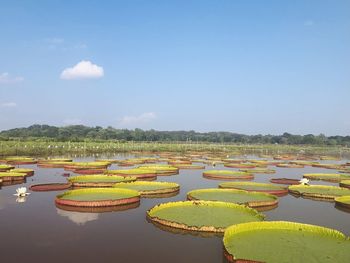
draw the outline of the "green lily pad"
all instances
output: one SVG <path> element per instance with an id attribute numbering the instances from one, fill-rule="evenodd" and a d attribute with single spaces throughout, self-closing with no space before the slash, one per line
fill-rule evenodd
<path id="1" fill-rule="evenodd" d="M 55 202 L 59 205 L 64 205 L 82 207 L 102 207 L 111 206 L 124 205 L 132 203 L 139 202 L 140 198 L 140 194 L 136 191 L 128 189 L 106 188 L 88 188 L 84 189 L 80 189 L 70 190 L 63 193 L 64 194 L 57 195 Z"/>
<path id="2" fill-rule="evenodd" d="M 318 185 L 292 185 L 288 187 L 289 192 L 295 194 L 307 197 L 314 198 L 328 199 L 333 200 L 334 198 L 339 196 L 350 195 L 350 189 L 341 187 L 334 186 Z"/>
<path id="3" fill-rule="evenodd" d="M 112 175 L 86 175 L 82 176 L 76 176 L 68 178 L 68 180 L 73 186 L 78 187 L 106 187 L 110 186 L 110 187 L 117 183 L 126 182 L 131 182 L 136 180 L 136 177 L 127 177 Z"/>
<path id="4" fill-rule="evenodd" d="M 20 180 L 24 180 L 24 179 L 26 176 L 26 174 L 24 173 L 6 172 L 0 172 L 0 177 L 3 181 L 3 182 L 7 181 Z"/>
<path id="5" fill-rule="evenodd" d="M 173 164 L 173 166 L 179 169 L 205 169 L 205 166 L 201 165 L 189 164 Z"/>
<path id="6" fill-rule="evenodd" d="M 274 195 L 258 192 L 250 192 L 242 190 L 230 189 L 197 189 L 187 193 L 187 198 L 190 200 L 196 200 L 217 201 L 230 202 L 240 204 L 244 204 L 254 208 L 259 207 L 274 206 L 278 204 L 278 198 Z"/>
<path id="7" fill-rule="evenodd" d="M 0 172 L 6 172 L 7 171 L 16 168 L 12 165 L 4 164 L 0 164 Z"/>
<path id="8" fill-rule="evenodd" d="M 335 198 L 336 205 L 341 206 L 346 208 L 350 208 L 350 195 L 346 196 L 342 196 L 338 197 Z"/>
<path id="9" fill-rule="evenodd" d="M 263 192 L 273 194 L 279 196 L 284 195 L 288 193 L 288 190 L 284 187 L 272 184 L 263 183 L 249 182 L 227 182 L 219 184 L 219 188 L 228 188 L 244 190 L 249 191 Z"/>
<path id="10" fill-rule="evenodd" d="M 350 179 L 350 175 L 345 174 L 341 174 L 329 173 L 331 174 L 325 173 L 311 173 L 307 174 L 304 174 L 303 177 L 312 180 L 320 180 L 334 182 L 339 182 L 342 180 L 346 179 Z"/>
<path id="11" fill-rule="evenodd" d="M 350 239 L 340 232 L 335 230 L 323 227 L 298 223 L 281 221 L 274 222 L 260 222 L 246 223 L 232 226 L 226 229 L 223 241 L 225 249 L 225 255 L 229 262 L 258 262 L 281 263 L 304 262 L 313 263 L 328 262 L 332 262 L 342 263 L 349 262 L 350 256 Z"/>
<path id="12" fill-rule="evenodd" d="M 239 169 L 239 171 L 240 171 L 253 174 L 272 174 L 276 173 L 276 171 L 272 169 L 255 168 L 253 169 Z"/>
<path id="13" fill-rule="evenodd" d="M 253 179 L 254 177 L 254 175 L 249 173 L 240 171 L 224 170 L 208 170 L 204 172 L 203 173 L 203 177 L 210 179 L 215 179 L 222 180 L 220 179 L 231 180 L 236 180 L 249 179 Z"/>
<path id="14" fill-rule="evenodd" d="M 142 196 L 152 195 L 159 194 L 166 194 L 176 192 L 180 191 L 179 190 L 180 185 L 176 183 L 166 182 L 155 182 L 139 181 L 135 181 L 137 182 L 123 183 L 119 183 L 114 185 L 115 188 L 123 188 L 135 190 L 139 192 Z"/>
<path id="15" fill-rule="evenodd" d="M 134 176 L 138 178 L 136 179 L 150 180 L 154 180 L 157 178 L 157 174 L 155 170 L 153 169 L 146 169 L 140 168 L 136 168 L 134 169 L 129 169 L 121 170 L 123 169 L 115 170 L 109 170 L 105 171 L 106 174 L 110 174 L 122 176 Z"/>
<path id="16" fill-rule="evenodd" d="M 192 231 L 217 232 L 223 232 L 227 227 L 231 225 L 245 222 L 260 221 L 264 219 L 264 216 L 253 209 L 232 203 L 211 201 L 180 201 L 176 202 L 165 203 L 157 205 L 148 211 L 147 214 L 148 218 L 153 222 L 167 226 Z"/>
<path id="17" fill-rule="evenodd" d="M 340 184 L 339 182 L 340 187 L 343 187 L 350 188 L 350 180 L 341 180 Z"/>

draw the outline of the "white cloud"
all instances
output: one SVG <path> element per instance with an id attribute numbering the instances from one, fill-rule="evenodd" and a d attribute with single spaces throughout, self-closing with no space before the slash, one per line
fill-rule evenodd
<path id="1" fill-rule="evenodd" d="M 5 72 L 0 74 L 0 84 L 7 84 L 20 82 L 24 80 L 24 78 L 22 77 L 13 77 L 7 72 Z"/>
<path id="2" fill-rule="evenodd" d="M 137 116 L 125 116 L 120 120 L 119 125 L 128 127 L 131 126 L 140 125 L 151 122 L 151 121 L 155 120 L 157 116 L 156 115 L 154 112 L 145 112 L 147 113 L 143 113 Z"/>
<path id="3" fill-rule="evenodd" d="M 74 118 L 71 118 L 63 120 L 63 123 L 66 125 L 78 125 L 83 124 L 83 121 L 80 119 Z"/>
<path id="4" fill-rule="evenodd" d="M 2 103 L 1 106 L 4 107 L 10 108 L 18 106 L 17 105 L 17 103 L 13 102 L 5 102 L 7 103 Z"/>
<path id="5" fill-rule="evenodd" d="M 314 21 L 312 20 L 307 20 L 305 21 L 304 22 L 304 26 L 310 27 L 314 25 Z"/>
<path id="6" fill-rule="evenodd" d="M 104 76 L 104 68 L 97 65 L 92 63 L 93 62 L 83 60 L 77 64 L 73 67 L 64 69 L 61 74 L 61 79 L 68 80 L 74 79 L 95 78 L 100 78 Z"/>

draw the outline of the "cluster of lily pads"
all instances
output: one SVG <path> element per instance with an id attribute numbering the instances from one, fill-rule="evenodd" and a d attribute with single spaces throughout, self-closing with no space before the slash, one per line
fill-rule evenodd
<path id="1" fill-rule="evenodd" d="M 198 189 L 187 192 L 187 200 L 157 204 L 146 212 L 147 220 L 162 229 L 173 232 L 183 232 L 223 235 L 224 255 L 229 262 L 348 262 L 350 257 L 350 239 L 339 231 L 323 227 L 286 221 L 266 221 L 263 212 L 278 207 L 279 198 L 288 194 L 321 200 L 331 201 L 344 208 L 350 208 L 350 175 L 345 172 L 349 170 L 350 164 L 329 164 L 319 163 L 318 160 L 335 160 L 330 157 L 317 157 L 283 155 L 275 156 L 270 160 L 261 159 L 233 158 L 220 154 L 189 153 L 185 155 L 175 155 L 171 153 L 163 153 L 155 157 L 143 157 L 120 160 L 108 159 L 99 159 L 93 162 L 75 162 L 69 158 L 35 160 L 10 158 L 0 165 L 0 180 L 12 178 L 10 174 L 20 174 L 19 169 L 13 166 L 31 162 L 43 168 L 63 168 L 68 171 L 78 174 L 67 178 L 67 183 L 59 184 L 33 185 L 30 189 L 34 191 L 57 190 L 68 190 L 56 196 L 55 203 L 58 208 L 71 211 L 90 212 L 116 211 L 138 207 L 142 198 L 163 197 L 173 196 L 179 193 L 180 185 L 176 183 L 154 181 L 159 177 L 177 175 L 180 169 L 205 169 L 208 164 L 214 169 L 203 171 L 203 177 L 207 179 L 227 181 L 218 183 L 218 188 Z M 251 182 L 256 174 L 274 174 L 276 170 L 269 168 L 272 166 L 279 168 L 301 168 L 306 166 L 336 169 L 338 173 L 310 173 L 302 175 L 299 180 L 288 178 L 273 178 L 270 183 Z M 320 180 L 339 184 L 339 186 L 309 184 L 309 181 Z M 220 164 L 227 168 L 237 168 L 225 170 L 214 168 Z M 109 169 L 112 164 L 119 165 L 123 169 Z M 265 242 L 268 235 L 270 242 Z M 275 252 L 270 253 L 272 246 Z"/>

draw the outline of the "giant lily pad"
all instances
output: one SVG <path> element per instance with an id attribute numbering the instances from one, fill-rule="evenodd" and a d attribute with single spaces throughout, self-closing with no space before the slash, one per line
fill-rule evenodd
<path id="1" fill-rule="evenodd" d="M 230 189 L 197 189 L 187 193 L 187 198 L 190 200 L 196 200 L 217 201 L 230 202 L 239 204 L 243 204 L 254 208 L 261 207 L 266 207 L 275 206 L 278 204 L 278 200 L 276 196 L 269 194 L 258 192 L 250 192 L 242 190 Z"/>
<path id="2" fill-rule="evenodd" d="M 117 183 L 126 182 L 131 182 L 136 180 L 136 177 L 127 177 L 112 175 L 85 175 L 83 176 L 76 176 L 68 178 L 68 181 L 75 187 L 110 187 Z"/>
<path id="3" fill-rule="evenodd" d="M 174 175 L 179 173 L 179 168 L 169 165 L 163 165 L 155 164 L 151 165 L 147 164 L 148 165 L 143 165 L 138 167 L 139 169 L 154 170 L 155 174 L 158 176 L 163 176 Z"/>
<path id="4" fill-rule="evenodd" d="M 189 164 L 174 164 L 173 166 L 179 169 L 205 169 L 205 166 L 201 165 Z"/>
<path id="5" fill-rule="evenodd" d="M 5 172 L 15 168 L 13 165 L 5 164 L 0 164 L 0 172 Z"/>
<path id="6" fill-rule="evenodd" d="M 350 209 L 350 195 L 346 196 L 342 196 L 338 197 L 335 198 L 336 205 L 346 208 Z"/>
<path id="7" fill-rule="evenodd" d="M 219 188 L 228 188 L 244 190 L 249 191 L 262 192 L 272 194 L 279 196 L 280 196 L 284 195 L 288 193 L 288 190 L 284 187 L 276 185 L 264 183 L 248 182 L 227 182 L 219 184 Z"/>
<path id="8" fill-rule="evenodd" d="M 310 263 L 329 262 L 333 262 L 342 263 L 349 262 L 350 256 L 350 239 L 340 232 L 335 230 L 318 226 L 282 221 L 273 221 L 271 222 L 256 222 L 240 224 L 232 226 L 226 229 L 223 241 L 225 249 L 225 255 L 229 262 L 260 262 L 279 263 L 306 262 Z"/>
<path id="9" fill-rule="evenodd" d="M 131 176 L 135 177 L 139 180 L 155 180 L 157 177 L 156 171 L 151 169 L 136 168 L 134 169 L 116 170 L 108 170 L 104 173 L 109 174 L 123 176 Z"/>
<path id="10" fill-rule="evenodd" d="M 147 212 L 148 218 L 153 222 L 167 226 L 191 231 L 216 232 L 223 232 L 227 227 L 231 225 L 245 222 L 260 221 L 264 219 L 264 216 L 253 209 L 232 203 L 211 201 L 180 201 L 176 202 L 172 202 L 160 204 L 155 206 Z"/>
<path id="11" fill-rule="evenodd" d="M 25 179 L 26 175 L 25 173 L 21 173 L 7 172 L 0 172 L 0 178 L 1 178 L 3 182 L 8 181 L 14 181 L 18 180 L 21 181 Z"/>
<path id="12" fill-rule="evenodd" d="M 59 191 L 68 189 L 73 185 L 70 183 L 50 183 L 46 184 L 41 184 L 31 185 L 29 189 L 32 191 L 36 191 L 40 192 L 47 191 Z"/>
<path id="13" fill-rule="evenodd" d="M 277 184 L 294 185 L 300 184 L 300 180 L 299 179 L 285 178 L 274 178 L 269 181 L 272 183 Z"/>
<path id="14" fill-rule="evenodd" d="M 350 188 L 350 180 L 342 180 L 339 184 L 340 187 L 343 187 Z"/>
<path id="15" fill-rule="evenodd" d="M 229 180 L 236 180 L 249 179 L 253 179 L 254 177 L 254 175 L 249 173 L 240 171 L 224 170 L 210 170 L 203 172 L 203 177 L 210 179 L 216 179 L 220 180 L 224 179 Z"/>
<path id="16" fill-rule="evenodd" d="M 5 159 L 6 163 L 14 165 L 31 164 L 35 164 L 38 162 L 33 158 L 29 157 L 25 157 L 15 156 L 13 157 L 6 157 Z"/>
<path id="17" fill-rule="evenodd" d="M 245 169 L 243 168 L 251 169 L 255 168 L 260 165 L 256 164 L 248 163 L 224 163 L 225 168 L 226 167 L 233 168 L 240 168 Z"/>
<path id="18" fill-rule="evenodd" d="M 123 205 L 134 203 L 138 203 L 140 200 L 140 195 L 137 191 L 128 189 L 106 188 L 87 188 L 85 189 L 79 189 L 71 190 L 67 191 L 62 194 L 58 195 L 55 200 L 56 204 L 65 206 L 86 207 L 105 207 Z"/>
<path id="19" fill-rule="evenodd" d="M 262 168 L 256 168 L 252 169 L 239 169 L 239 171 L 240 171 L 253 174 L 272 174 L 276 173 L 276 171 L 272 169 Z"/>
<path id="20" fill-rule="evenodd" d="M 290 193 L 296 194 L 305 197 L 315 198 L 328 199 L 333 200 L 334 198 L 339 196 L 350 195 L 350 189 L 341 187 L 334 186 L 318 185 L 290 185 L 288 189 Z"/>
<path id="21" fill-rule="evenodd" d="M 124 188 L 128 189 L 137 190 L 141 195 L 142 196 L 150 196 L 154 195 L 165 194 L 174 193 L 179 191 L 179 184 L 175 183 L 167 182 L 155 182 L 139 181 L 135 181 L 137 182 L 123 183 L 119 183 L 114 185 L 115 188 Z"/>
<path id="22" fill-rule="evenodd" d="M 281 164 L 276 164 L 276 167 L 283 168 L 304 168 L 304 165 L 300 164 L 290 163 L 279 163 Z"/>
<path id="23" fill-rule="evenodd" d="M 350 179 L 350 175 L 343 174 L 339 174 L 331 173 L 333 174 L 323 173 L 310 173 L 308 174 L 304 174 L 303 177 L 312 180 L 320 180 L 332 182 L 339 182 L 344 179 Z"/>
<path id="24" fill-rule="evenodd" d="M 32 176 L 34 175 L 34 171 L 33 169 L 21 168 L 16 168 L 11 170 L 8 172 L 15 173 L 23 173 L 27 175 L 25 176 Z"/>

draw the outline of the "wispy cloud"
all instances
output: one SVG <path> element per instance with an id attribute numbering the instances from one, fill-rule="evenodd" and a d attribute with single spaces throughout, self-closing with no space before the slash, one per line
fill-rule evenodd
<path id="1" fill-rule="evenodd" d="M 119 126 L 124 127 L 128 127 L 126 128 L 132 127 L 136 127 L 137 125 L 141 125 L 146 124 L 156 119 L 157 117 L 155 113 L 153 112 L 146 112 L 136 116 L 124 116 L 119 122 Z"/>
<path id="2" fill-rule="evenodd" d="M 67 42 L 64 38 L 58 37 L 53 37 L 49 38 L 46 38 L 42 40 L 49 50 L 68 51 L 72 50 L 85 49 L 87 48 L 87 45 L 84 43 L 79 42 L 77 43 L 72 43 L 71 41 L 67 40 Z"/>
<path id="3" fill-rule="evenodd" d="M 60 78 L 66 80 L 77 79 L 96 78 L 100 78 L 104 76 L 104 71 L 103 67 L 97 65 L 92 63 L 93 62 L 83 60 L 74 66 L 63 70 L 60 76 Z"/>
<path id="4" fill-rule="evenodd" d="M 314 21 L 312 20 L 308 20 L 304 21 L 304 26 L 309 27 L 310 27 L 314 25 Z"/>
<path id="5" fill-rule="evenodd" d="M 2 103 L 1 106 L 4 107 L 8 108 L 12 108 L 17 106 L 17 103 L 13 102 L 4 102 L 6 103 Z"/>
<path id="6" fill-rule="evenodd" d="M 5 72 L 0 74 L 0 84 L 6 84 L 17 83 L 22 81 L 25 79 L 22 77 L 16 76 L 12 76 L 7 72 Z"/>
<path id="7" fill-rule="evenodd" d="M 53 37 L 51 38 L 46 38 L 45 41 L 46 42 L 50 44 L 54 44 L 56 45 L 64 43 L 64 39 L 62 38 L 57 37 Z"/>

